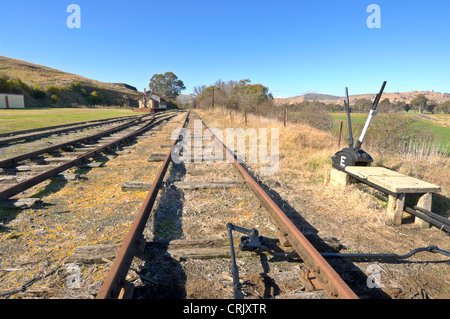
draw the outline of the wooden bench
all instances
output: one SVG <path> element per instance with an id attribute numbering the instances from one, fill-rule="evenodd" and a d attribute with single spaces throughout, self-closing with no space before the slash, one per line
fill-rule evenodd
<path id="1" fill-rule="evenodd" d="M 431 211 L 432 201 L 432 194 L 441 190 L 441 187 L 382 167 L 360 166 L 346 166 L 344 173 L 333 168 L 336 172 L 331 171 L 330 175 L 339 176 L 334 178 L 335 184 L 338 179 L 340 184 L 348 184 L 350 181 L 350 176 L 389 195 L 387 213 L 395 225 L 400 225 L 404 217 L 409 213 L 404 212 L 406 196 L 413 196 L 417 201 L 416 206 L 423 208 L 427 210 Z M 419 218 L 415 218 L 415 223 L 425 228 L 430 227 L 430 224 Z"/>

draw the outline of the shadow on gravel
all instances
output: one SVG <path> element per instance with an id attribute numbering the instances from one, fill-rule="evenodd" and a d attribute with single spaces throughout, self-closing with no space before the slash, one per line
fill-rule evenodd
<path id="1" fill-rule="evenodd" d="M 186 174 L 186 169 L 183 163 L 178 164 L 172 163 L 166 183 L 166 187 L 162 188 L 157 207 L 147 223 L 147 227 L 153 230 L 153 237 L 152 241 L 146 243 L 145 251 L 138 256 L 144 263 L 140 268 L 140 273 L 145 275 L 148 280 L 143 280 L 145 285 L 135 289 L 134 298 L 151 299 L 182 299 L 186 297 L 185 285 L 186 281 L 186 276 L 179 262 L 170 256 L 168 252 L 169 241 L 182 238 L 181 216 L 183 209 L 183 192 L 172 188 L 169 185 L 176 181 L 181 181 Z"/>
<path id="2" fill-rule="evenodd" d="M 249 173 L 258 183 L 262 188 L 282 210 L 293 223 L 320 253 L 333 252 L 338 252 L 340 248 L 335 246 L 333 242 L 332 246 L 318 235 L 318 230 L 316 229 L 303 218 L 300 213 L 295 210 L 288 202 L 281 197 L 281 195 L 271 188 L 263 183 L 255 174 L 244 165 L 243 165 Z M 368 276 L 358 267 L 350 261 L 335 259 L 327 259 L 328 262 L 336 271 L 346 283 L 355 293 L 360 299 L 390 299 L 391 297 L 385 293 L 379 288 L 369 288 L 367 284 Z M 368 262 L 366 266 L 370 266 Z"/>

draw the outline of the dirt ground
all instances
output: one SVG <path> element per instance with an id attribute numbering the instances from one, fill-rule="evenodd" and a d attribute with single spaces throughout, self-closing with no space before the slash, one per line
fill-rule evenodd
<path id="1" fill-rule="evenodd" d="M 70 171 L 81 175 L 78 181 L 46 181 L 26 191 L 26 196 L 40 196 L 43 202 L 30 209 L 21 210 L 15 209 L 0 209 L 0 296 L 7 298 L 94 298 L 109 267 L 108 261 L 92 264 L 65 262 L 79 246 L 104 244 L 109 245 L 120 244 L 135 216 L 147 192 L 143 191 L 134 192 L 122 191 L 121 186 L 126 180 L 147 182 L 153 180 L 161 164 L 146 161 L 152 152 L 159 152 L 166 136 L 160 131 L 155 131 L 153 135 L 144 139 L 122 146 L 119 150 L 130 152 L 106 161 L 104 167 L 92 169 L 74 169 Z M 68 285 L 71 276 L 77 276 L 80 285 Z M 184 118 L 185 114 L 178 114 L 173 120 Z M 8 293 L 17 290 L 13 295 Z M 174 127 L 180 124 L 174 122 Z"/>
<path id="2" fill-rule="evenodd" d="M 175 298 L 198 299 L 233 299 L 233 284 L 230 269 L 229 247 L 227 246 L 224 258 L 209 258 L 199 259 L 180 257 L 170 251 L 168 243 L 179 240 L 186 242 L 194 241 L 207 246 L 212 242 L 228 243 L 227 222 L 249 229 L 257 228 L 260 233 L 267 237 L 275 238 L 276 229 L 259 202 L 245 185 L 229 189 L 203 189 L 185 190 L 176 188 L 176 182 L 243 181 L 238 171 L 230 163 L 171 163 L 165 181 L 166 186 L 161 192 L 156 208 L 147 224 L 144 234 L 147 244 L 145 251 L 135 261 L 135 266 L 141 279 L 135 281 L 136 288 L 133 298 L 158 299 Z M 237 258 L 240 280 L 245 298 L 264 298 L 285 296 L 305 290 L 296 275 L 301 263 L 284 260 L 248 252 Z M 281 288 L 274 278 L 284 275 Z M 324 296 L 319 293 L 312 293 L 309 298 Z M 239 239 L 243 234 L 233 233 L 234 238 Z"/>
<path id="3" fill-rule="evenodd" d="M 319 251 L 324 252 L 328 249 L 330 240 L 339 243 L 340 253 L 405 254 L 416 248 L 435 246 L 450 252 L 450 239 L 448 234 L 434 227 L 422 229 L 407 218 L 401 226 L 394 226 L 386 215 L 386 203 L 361 190 L 355 185 L 340 187 L 324 184 L 322 175 L 332 166 L 328 164 L 315 163 L 320 161 L 322 151 L 319 146 L 315 146 L 316 154 L 311 148 L 305 147 L 304 152 L 312 152 L 301 156 L 315 159 L 306 168 L 290 165 L 298 159 L 291 157 L 298 154 L 281 149 L 279 169 L 276 174 L 260 177 L 263 187 Z M 405 260 L 396 262 L 343 262 L 339 260 L 329 260 L 330 264 L 334 267 L 352 289 L 362 298 L 393 298 L 406 299 L 429 298 L 450 298 L 450 259 L 444 255 L 421 252 Z M 226 124 L 225 119 L 217 120 L 219 116 L 205 112 L 199 112 L 209 126 L 223 128 Z M 376 275 L 378 275 L 380 288 L 368 288 L 367 279 Z M 280 144 L 291 145 L 283 139 L 282 134 L 290 135 L 281 128 Z M 248 165 L 253 172 L 259 172 L 259 164 Z M 296 126 L 286 129 L 297 130 Z M 248 122 L 250 127 L 256 122 Z M 380 271 L 375 274 L 374 269 Z M 260 233 L 264 235 L 263 229 Z"/>
<path id="4" fill-rule="evenodd" d="M 23 287 L 31 282 L 23 291 L 10 295 L 6 298 L 94 298 L 109 268 L 110 260 L 94 264 L 76 264 L 81 281 L 79 287 L 68 287 L 70 276 L 75 274 L 64 261 L 77 247 L 92 244 L 120 244 L 147 192 L 121 192 L 120 185 L 125 181 L 152 181 L 161 163 L 150 163 L 145 160 L 151 153 L 163 151 L 160 146 L 171 131 L 181 124 L 169 122 L 162 131 L 134 145 L 130 154 L 121 155 L 107 162 L 106 167 L 83 172 L 83 180 L 53 187 L 51 192 L 44 196 L 42 206 L 29 210 L 4 212 L 0 235 L 0 293 Z M 184 298 L 189 299 L 233 298 L 230 258 L 196 259 L 186 258 L 171 254 L 169 244 L 174 241 L 226 242 L 228 238 L 226 224 L 230 222 L 245 228 L 256 228 L 262 236 L 275 238 L 276 228 L 258 201 L 246 188 L 183 190 L 177 189 L 174 183 L 180 181 L 221 181 L 242 179 L 230 164 L 172 163 L 169 167 L 164 184 L 144 233 L 146 248 L 137 254 L 126 279 L 135 286 L 132 298 L 147 299 Z M 449 236 L 437 228 L 423 229 L 410 222 L 394 227 L 385 215 L 385 204 L 354 186 L 340 187 L 325 185 L 320 177 L 327 166 L 320 166 L 320 175 L 311 164 L 305 169 L 293 168 L 289 161 L 296 161 L 282 152 L 279 171 L 274 175 L 259 176 L 262 186 L 320 252 L 405 254 L 415 248 L 435 245 L 450 251 Z M 405 299 L 450 298 L 450 259 L 442 255 L 421 252 L 402 262 L 353 262 L 329 259 L 330 263 L 360 298 L 384 298 Z M 295 274 L 304 267 L 300 261 L 279 259 L 265 254 L 243 253 L 236 259 L 245 298 L 329 298 L 321 292 L 307 293 Z M 200 113 L 208 124 L 221 128 L 227 127 L 212 116 Z M 380 289 L 367 283 L 373 274 L 378 276 Z M 257 176 L 260 168 L 256 164 L 248 166 Z M 182 120 L 185 115 L 181 114 L 175 119 Z M 243 234 L 234 233 L 237 240 Z"/>

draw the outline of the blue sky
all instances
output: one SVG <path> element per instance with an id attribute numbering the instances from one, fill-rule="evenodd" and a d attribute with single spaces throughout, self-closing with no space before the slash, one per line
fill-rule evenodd
<path id="1" fill-rule="evenodd" d="M 420 90 L 434 90 L 438 92 L 450 92 L 450 0 L 413 1 L 347 0 L 290 1 L 286 0 L 216 0 L 166 1 L 46 0 L 40 1 L 0 0 L 0 55 L 35 63 L 105 82 L 126 82 L 142 91 L 153 74 L 173 71 L 188 87 L 183 93 L 190 94 L 194 86 L 212 84 L 219 79 L 224 81 L 246 79 L 268 86 L 273 95 L 287 97 L 313 92 L 342 96 L 347 85 L 351 94 L 376 93 L 384 80 L 389 81 L 384 92 L 396 92 Z M 81 29 L 69 29 L 66 24 L 67 16 L 66 8 L 73 3 L 81 7 Z M 366 12 L 368 5 L 373 3 L 379 5 L 381 12 L 381 28 L 368 28 L 366 21 L 371 13 Z"/>

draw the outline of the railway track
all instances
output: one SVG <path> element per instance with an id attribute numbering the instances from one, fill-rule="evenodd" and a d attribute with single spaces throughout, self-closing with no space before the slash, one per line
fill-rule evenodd
<path id="1" fill-rule="evenodd" d="M 73 167 L 96 163 L 99 157 L 116 153 L 105 167 L 93 170 L 85 177 L 44 198 L 45 204 L 11 217 L 11 224 L 5 222 L 4 213 L 0 222 L 0 284 L 0 297 L 20 296 L 63 297 L 108 299 L 125 298 L 150 299 L 242 299 L 274 298 L 279 299 L 359 299 L 333 267 L 345 268 L 342 259 L 358 257 L 353 254 L 320 253 L 302 233 L 298 221 L 287 216 L 274 197 L 257 181 L 249 171 L 195 113 L 168 112 L 137 119 L 91 136 L 0 161 L 0 166 L 7 171 L 0 178 L 24 178 L 13 185 L 0 188 L 0 202 L 27 197 L 37 190 L 32 187 Z M 212 145 L 223 150 L 222 159 L 232 158 L 232 162 L 220 161 L 205 153 L 197 153 Z M 45 171 L 31 176 L 20 168 L 30 160 Z M 359 257 L 392 260 L 410 257 L 406 256 L 365 254 Z M 117 151 L 117 147 L 125 144 L 132 146 L 132 151 Z M 449 254 L 437 248 L 416 250 Z M 75 290 L 71 279 L 86 289 Z M 201 136 L 186 134 L 200 128 Z M 179 161 L 177 154 L 185 156 L 185 161 Z M 64 161 L 54 168 L 47 165 Z M 21 285 L 13 284 L 16 277 Z M 139 136 L 140 142 L 136 144 L 134 139 Z"/>
<path id="2" fill-rule="evenodd" d="M 214 138 L 214 143 L 219 143 L 225 152 L 234 158 L 233 163 L 215 163 L 204 157 L 202 162 L 172 162 L 172 155 L 179 151 L 180 139 L 174 141 L 167 153 L 156 177 L 130 229 L 117 252 L 116 257 L 97 295 L 97 299 L 122 298 L 232 298 L 237 296 L 251 298 L 283 297 L 288 298 L 329 298 L 358 299 L 356 295 L 254 179 L 246 169 L 222 143 L 219 139 Z M 263 236 L 275 237 L 280 234 L 281 239 L 290 242 L 281 248 L 278 240 L 267 239 L 267 242 L 277 243 L 274 248 L 278 253 L 265 254 L 261 249 L 257 255 L 247 252 L 234 251 L 233 246 L 239 244 L 239 239 L 231 230 L 243 230 L 249 234 L 255 225 Z M 188 114 L 183 126 L 192 131 L 194 120 L 201 120 L 194 114 Z M 276 258 L 290 253 L 297 255 L 297 260 Z M 230 265 L 235 253 L 239 254 L 235 266 Z M 250 241 L 260 236 L 242 237 L 241 241 Z M 203 132 L 210 131 L 203 121 Z M 246 274 L 239 277 L 237 268 Z M 134 284 L 129 283 L 130 278 L 136 279 Z M 185 144 L 181 152 L 188 151 Z"/>
<path id="3" fill-rule="evenodd" d="M 18 294 L 25 296 L 64 297 L 108 299 L 125 298 L 152 299 L 230 299 L 234 298 L 257 299 L 261 298 L 292 299 L 328 298 L 357 299 L 358 295 L 350 288 L 333 267 L 343 264 L 339 262 L 328 263 L 328 258 L 354 258 L 357 254 L 320 253 L 310 241 L 300 232 L 301 226 L 286 215 L 270 192 L 254 178 L 252 174 L 202 121 L 195 113 L 169 112 L 130 120 L 124 124 L 82 139 L 78 139 L 0 161 L 0 166 L 4 172 L 0 177 L 0 182 L 8 180 L 15 185 L 0 186 L 0 204 L 25 197 L 35 192 L 34 186 L 80 165 L 101 163 L 99 156 L 119 155 L 114 164 L 94 170 L 94 174 L 68 186 L 69 190 L 60 196 L 48 196 L 44 205 L 16 216 L 17 221 L 10 230 L 3 216 L 0 222 L 0 279 L 11 280 L 15 275 L 23 283 L 12 290 L 13 284 L 0 287 L 0 297 L 5 298 Z M 69 283 L 71 266 L 88 273 L 76 273 L 88 292 L 77 296 Z M 199 157 L 197 152 L 212 144 L 223 150 L 223 160 L 228 155 L 232 162 L 218 161 L 204 153 Z M 181 127 L 192 133 L 200 124 L 203 138 L 190 134 L 194 139 L 190 145 L 178 135 Z M 136 136 L 142 141 L 137 149 L 133 146 L 133 151 L 117 151 L 118 145 L 134 145 Z M 397 260 L 400 256 L 364 254 L 363 259 L 375 257 L 388 260 Z M 39 166 L 43 171 L 32 176 L 24 166 Z M 177 161 L 175 154 L 187 155 L 188 161 Z M 449 254 L 443 250 L 429 248 L 420 250 Z M 46 282 L 40 288 L 31 289 L 38 281 Z M 172 123 L 163 131 L 165 123 Z M 75 197 L 65 196 L 75 192 Z M 59 163 L 51 168 L 50 163 Z M 24 229 L 30 232 L 26 237 Z"/>
<path id="4" fill-rule="evenodd" d="M 151 176 L 154 165 L 142 163 L 142 154 L 148 152 L 149 147 L 159 148 L 160 141 L 154 142 L 162 127 L 179 115 L 175 112 L 167 112 L 148 116 L 132 123 L 128 128 L 122 127 L 112 132 L 108 130 L 93 139 L 79 141 L 63 149 L 58 149 L 58 156 L 61 160 L 77 154 L 77 158 L 85 157 L 85 164 L 103 164 L 98 168 L 79 168 L 79 164 L 66 170 L 79 174 L 79 179 L 73 181 L 56 179 L 46 181 L 41 174 L 52 175 L 47 163 L 40 163 L 44 172 L 33 176 L 28 172 L 16 171 L 11 175 L 1 174 L 1 178 L 9 177 L 22 178 L 26 181 L 34 180 L 37 175 L 42 182 L 13 196 L 4 192 L 5 199 L 0 201 L 0 298 L 36 296 L 46 296 L 50 293 L 53 298 L 66 298 L 78 290 L 67 289 L 65 268 L 75 248 L 109 237 L 110 241 L 117 242 L 116 237 L 121 239 L 121 232 L 129 226 L 127 220 L 131 210 L 142 201 L 142 196 L 125 193 L 117 183 L 129 175 L 142 176 Z M 28 205 L 4 205 L 16 201 L 38 199 L 31 209 Z M 24 164 L 23 160 L 5 165 L 10 169 L 16 169 Z M 4 191 L 18 186 L 2 185 Z M 36 160 L 36 154 L 28 154 L 27 158 Z M 84 146 L 80 154 L 75 153 L 82 143 Z M 54 158 L 49 154 L 44 154 L 46 159 Z M 76 298 L 89 298 L 85 295 L 81 297 L 77 294 Z"/>
<path id="5" fill-rule="evenodd" d="M 126 117 L 120 117 L 108 119 L 88 121 L 68 124 L 33 129 L 0 134 L 0 145 L 5 145 L 20 141 L 30 141 L 44 137 L 52 135 L 73 132 L 102 126 L 139 118 L 141 116 L 128 116 Z"/>
<path id="6" fill-rule="evenodd" d="M 5 201 L 26 190 L 74 167 L 99 167 L 103 164 L 101 160 L 107 158 L 108 152 L 112 153 L 117 146 L 127 142 L 139 135 L 144 133 L 163 119 L 167 119 L 167 116 L 161 116 L 155 117 L 153 115 L 144 117 L 134 117 L 128 120 L 124 123 L 91 135 L 61 143 L 23 154 L 5 159 L 0 161 L 0 167 L 3 171 L 3 175 L 0 175 L 0 201 Z M 67 176 L 60 176 L 63 178 L 76 178 L 76 176 Z M 123 121 L 122 118 L 113 122 Z M 111 124 L 111 120 L 106 123 Z"/>

